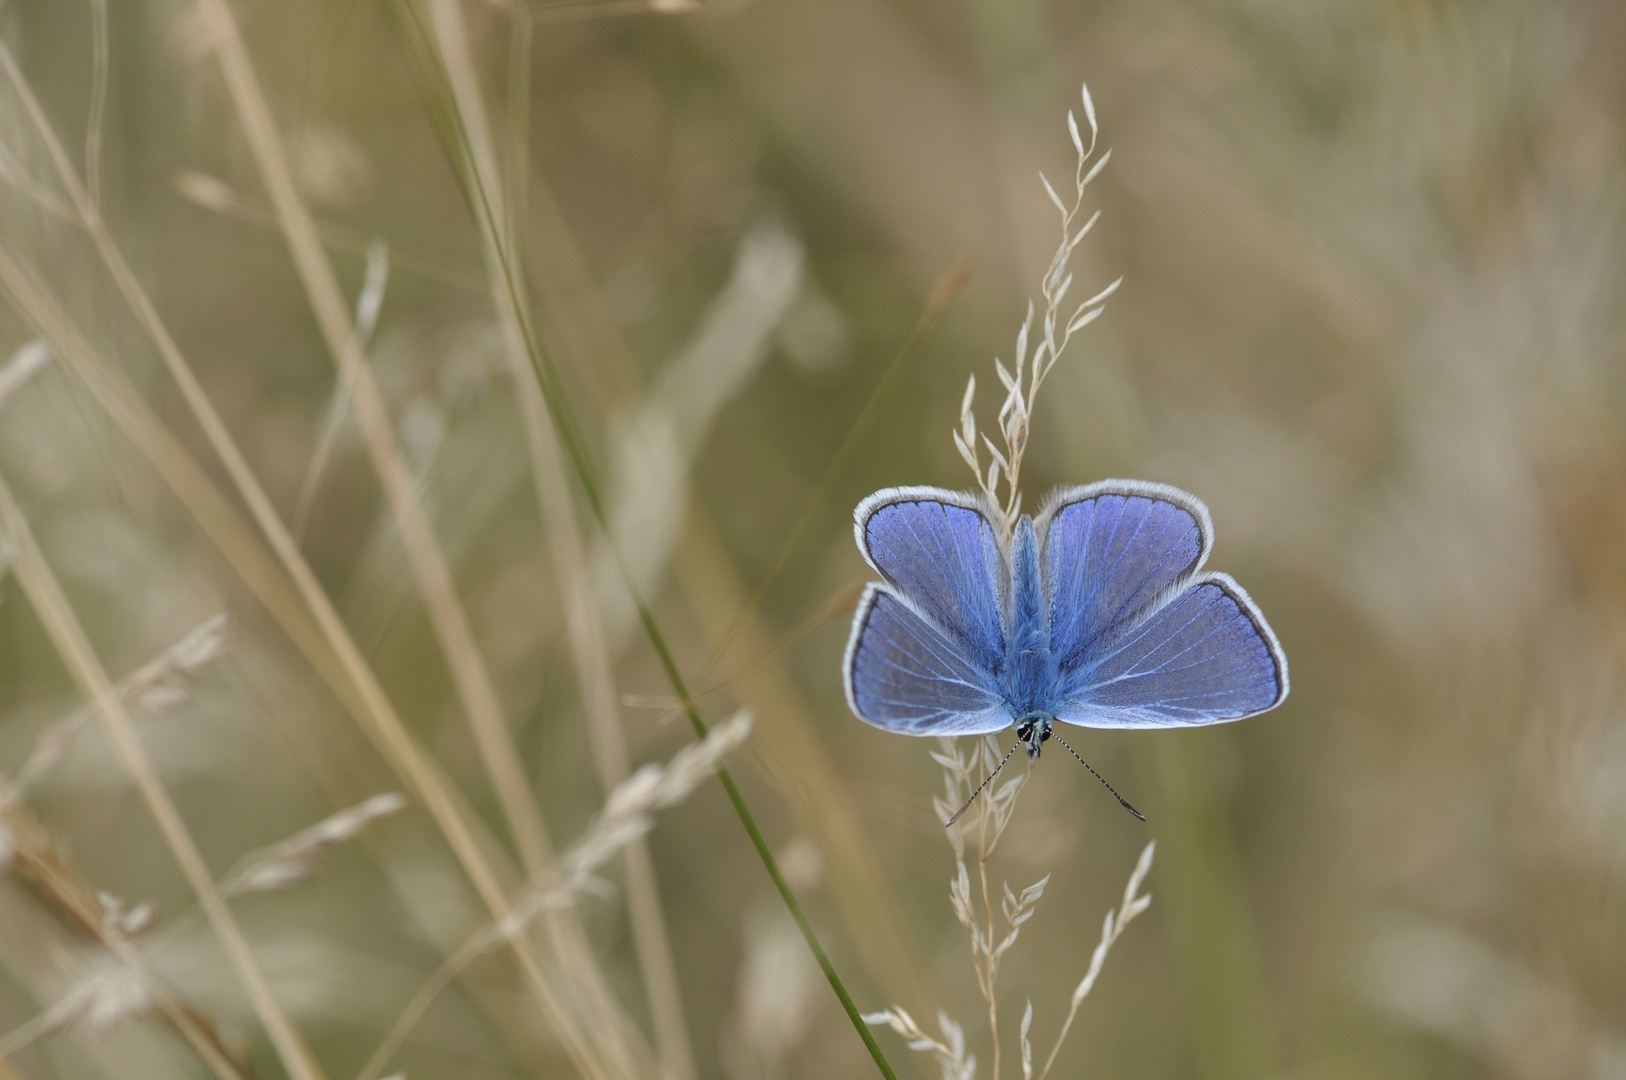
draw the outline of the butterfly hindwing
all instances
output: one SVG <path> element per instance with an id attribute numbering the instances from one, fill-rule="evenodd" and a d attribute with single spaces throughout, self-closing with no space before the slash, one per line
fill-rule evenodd
<path id="1" fill-rule="evenodd" d="M 980 503 L 971 496 L 932 487 L 885 489 L 864 500 L 854 513 L 857 544 L 871 565 L 935 626 L 963 646 L 965 655 L 989 672 L 1003 662 L 1005 650 L 1003 603 L 1004 582 L 1008 574 L 994 528 Z"/>
<path id="2" fill-rule="evenodd" d="M 965 653 L 965 649 L 929 621 L 889 585 L 872 583 L 865 592 L 856 614 L 843 668 L 848 700 L 854 713 L 871 724 L 893 731 L 919 735 L 957 735 L 991 733 L 1010 725 L 1010 718 L 986 668 Z"/>
<path id="3" fill-rule="evenodd" d="M 1121 625 L 1095 641 L 1074 667 L 1064 672 L 1064 706 L 1057 711 L 1057 719 L 1082 726 L 1132 728 L 1199 725 L 1240 719 L 1272 708 L 1284 699 L 1289 688 L 1285 655 L 1262 615 L 1243 589 L 1225 574 L 1206 574 L 1145 616 Z"/>
<path id="4" fill-rule="evenodd" d="M 1193 576 L 1205 560 L 1212 544 L 1212 528 L 1206 507 L 1193 496 L 1170 486 L 1137 481 L 1111 480 L 1055 493 L 1035 523 L 1043 544 L 1042 564 L 1050 610 L 1050 647 L 1064 671 L 1071 667 L 1099 636 L 1158 603 L 1181 582 Z"/>

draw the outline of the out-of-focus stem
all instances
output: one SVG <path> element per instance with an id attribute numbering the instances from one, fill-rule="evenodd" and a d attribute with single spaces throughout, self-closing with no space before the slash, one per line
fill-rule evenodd
<path id="1" fill-rule="evenodd" d="M 214 878 L 134 731 L 133 724 L 50 568 L 37 547 L 7 484 L 0 478 L 0 519 L 18 551 L 14 573 L 76 683 L 95 704 L 108 736 L 215 931 L 279 1057 L 293 1080 L 321 1080 L 323 1073 L 274 996 L 242 932 L 215 885 Z M 121 959 L 143 966 L 133 947 Z"/>
<path id="2" fill-rule="evenodd" d="M 493 297 L 503 329 L 504 353 L 520 407 L 537 495 L 548 536 L 548 551 L 566 611 L 567 633 L 584 700 L 595 761 L 606 791 L 627 778 L 630 766 L 616 700 L 611 661 L 593 593 L 581 532 L 554 425 L 533 372 L 514 300 L 504 284 L 506 274 L 518 265 L 517 210 L 509 207 L 524 200 L 503 186 L 459 4 L 433 2 L 430 21 L 445 68 L 453 102 L 467 138 L 470 180 L 485 196 L 476 202 L 490 213 L 477 212 Z M 658 1053 L 669 1080 L 691 1080 L 695 1073 L 678 986 L 648 848 L 641 837 L 625 852 L 629 914 L 654 1025 Z M 521 164 L 510 162 L 510 175 L 524 176 Z M 522 19 L 514 34 L 528 34 L 528 20 Z M 517 85 L 514 92 L 522 98 L 528 87 Z M 525 143 L 515 134 L 516 151 Z"/>

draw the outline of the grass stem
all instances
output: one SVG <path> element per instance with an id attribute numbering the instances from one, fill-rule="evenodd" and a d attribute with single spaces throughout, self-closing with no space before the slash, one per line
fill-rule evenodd
<path id="1" fill-rule="evenodd" d="M 233 17 L 223 0 L 201 0 L 199 10 L 208 21 L 217 59 L 323 337 L 348 387 L 366 444 L 425 601 L 482 760 L 528 875 L 546 873 L 553 858 L 538 808 L 500 708 L 494 684 L 476 644 L 445 559 L 418 496 L 381 393 L 360 352 L 346 302 L 322 246 L 313 219 L 295 187 L 291 167 Z M 572 989 L 570 1006 L 585 1010 L 604 1062 L 593 1068 L 583 1056 L 577 1063 L 596 1072 L 606 1066 L 615 1075 L 630 1077 L 640 1072 L 635 1028 L 623 1017 L 570 913 L 560 912 L 545 920 L 545 928 Z M 580 1051 L 586 1048 L 585 1040 L 568 1040 Z"/>
<path id="2" fill-rule="evenodd" d="M 364 732 L 431 815 L 493 918 L 503 918 L 509 909 L 505 891 L 458 798 L 400 718 L 198 380 L 105 227 L 8 50 L 0 44 L 0 68 L 17 91 L 106 266 L 181 390 L 183 397 L 298 593 L 290 599 L 282 576 L 260 556 L 258 540 L 242 528 L 232 507 L 215 492 L 210 481 L 128 385 L 102 364 L 42 284 L 0 248 L 0 281 L 41 335 L 51 341 L 102 406 L 150 461 L 348 706 Z M 529 988 L 587 1078 L 608 1077 L 525 938 L 510 941 Z"/>
<path id="3" fill-rule="evenodd" d="M 507 266 L 518 266 L 525 169 L 524 107 L 529 91 L 530 20 L 523 11 L 516 12 L 511 45 L 509 163 L 506 175 L 500 170 L 459 4 L 433 3 L 430 26 L 445 67 L 455 117 L 468 138 L 470 183 L 486 193 L 494 211 L 488 228 L 481 229 L 482 249 L 523 426 L 555 581 L 564 600 L 568 641 L 584 703 L 595 763 L 606 792 L 612 790 L 630 775 L 630 764 L 615 691 L 611 655 L 593 591 L 582 534 L 554 423 L 530 365 L 523 326 L 504 282 Z M 678 984 L 647 844 L 641 836 L 625 852 L 628 909 L 636 952 L 651 1010 L 657 1051 L 669 1080 L 692 1080 L 695 1071 Z"/>
<path id="4" fill-rule="evenodd" d="M 514 260 L 502 259 L 507 311 L 523 337 L 529 359 L 556 430 L 596 521 L 608 533 L 609 522 L 607 509 L 552 358 L 543 350 L 530 318 L 523 273 Z M 855 1029 L 885 1078 L 895 1080 L 893 1071 L 821 945 L 728 771 L 719 765 L 717 774 L 756 851 Z M 653 614 L 637 589 L 613 536 L 607 543 L 632 598 L 640 622 L 666 676 L 697 735 L 704 736 L 708 728 L 693 701 Z M 484 243 L 499 254 L 505 249 L 500 240 L 500 205 L 475 172 L 459 166 Z M 402 28 L 418 39 L 409 43 L 409 52 L 437 63 L 426 84 L 444 87 L 449 83 L 443 60 L 431 43 L 435 39 L 422 24 L 412 0 L 394 0 Z M 457 143 L 447 148 L 455 167 L 475 157 L 470 134 L 455 109 L 451 111 Z"/>

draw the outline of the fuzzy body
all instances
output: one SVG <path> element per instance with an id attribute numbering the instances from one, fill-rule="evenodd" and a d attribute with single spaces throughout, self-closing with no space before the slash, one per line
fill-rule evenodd
<path id="1" fill-rule="evenodd" d="M 1056 694 L 1061 684 L 1058 661 L 1050 647 L 1049 611 L 1042 598 L 1038 542 L 1032 519 L 1024 514 L 1014 530 L 1011 549 L 1011 595 L 1007 606 L 1006 657 L 996 676 L 1008 713 L 1021 729 L 1024 720 L 1044 721 L 1034 726 L 1045 734 L 1029 744 L 1029 756 L 1037 758 L 1040 741 L 1047 737 L 1060 702 Z"/>

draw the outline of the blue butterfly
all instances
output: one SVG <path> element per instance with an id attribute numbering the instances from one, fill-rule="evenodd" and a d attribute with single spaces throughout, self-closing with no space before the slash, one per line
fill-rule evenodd
<path id="1" fill-rule="evenodd" d="M 887 488 L 866 498 L 855 510 L 855 538 L 868 563 L 886 580 L 869 584 L 858 606 L 842 667 L 849 705 L 858 717 L 885 730 L 920 736 L 984 735 L 1011 727 L 1034 759 L 1056 722 L 1103 728 L 1185 727 L 1237 720 L 1269 710 L 1285 700 L 1289 687 L 1286 657 L 1274 633 L 1245 591 L 1225 574 L 1200 572 L 1213 544 L 1209 511 L 1196 497 L 1168 485 L 1113 479 L 1054 492 L 1036 519 L 1023 515 L 1009 535 L 997 525 L 1001 515 L 982 497 L 930 487 Z"/>

